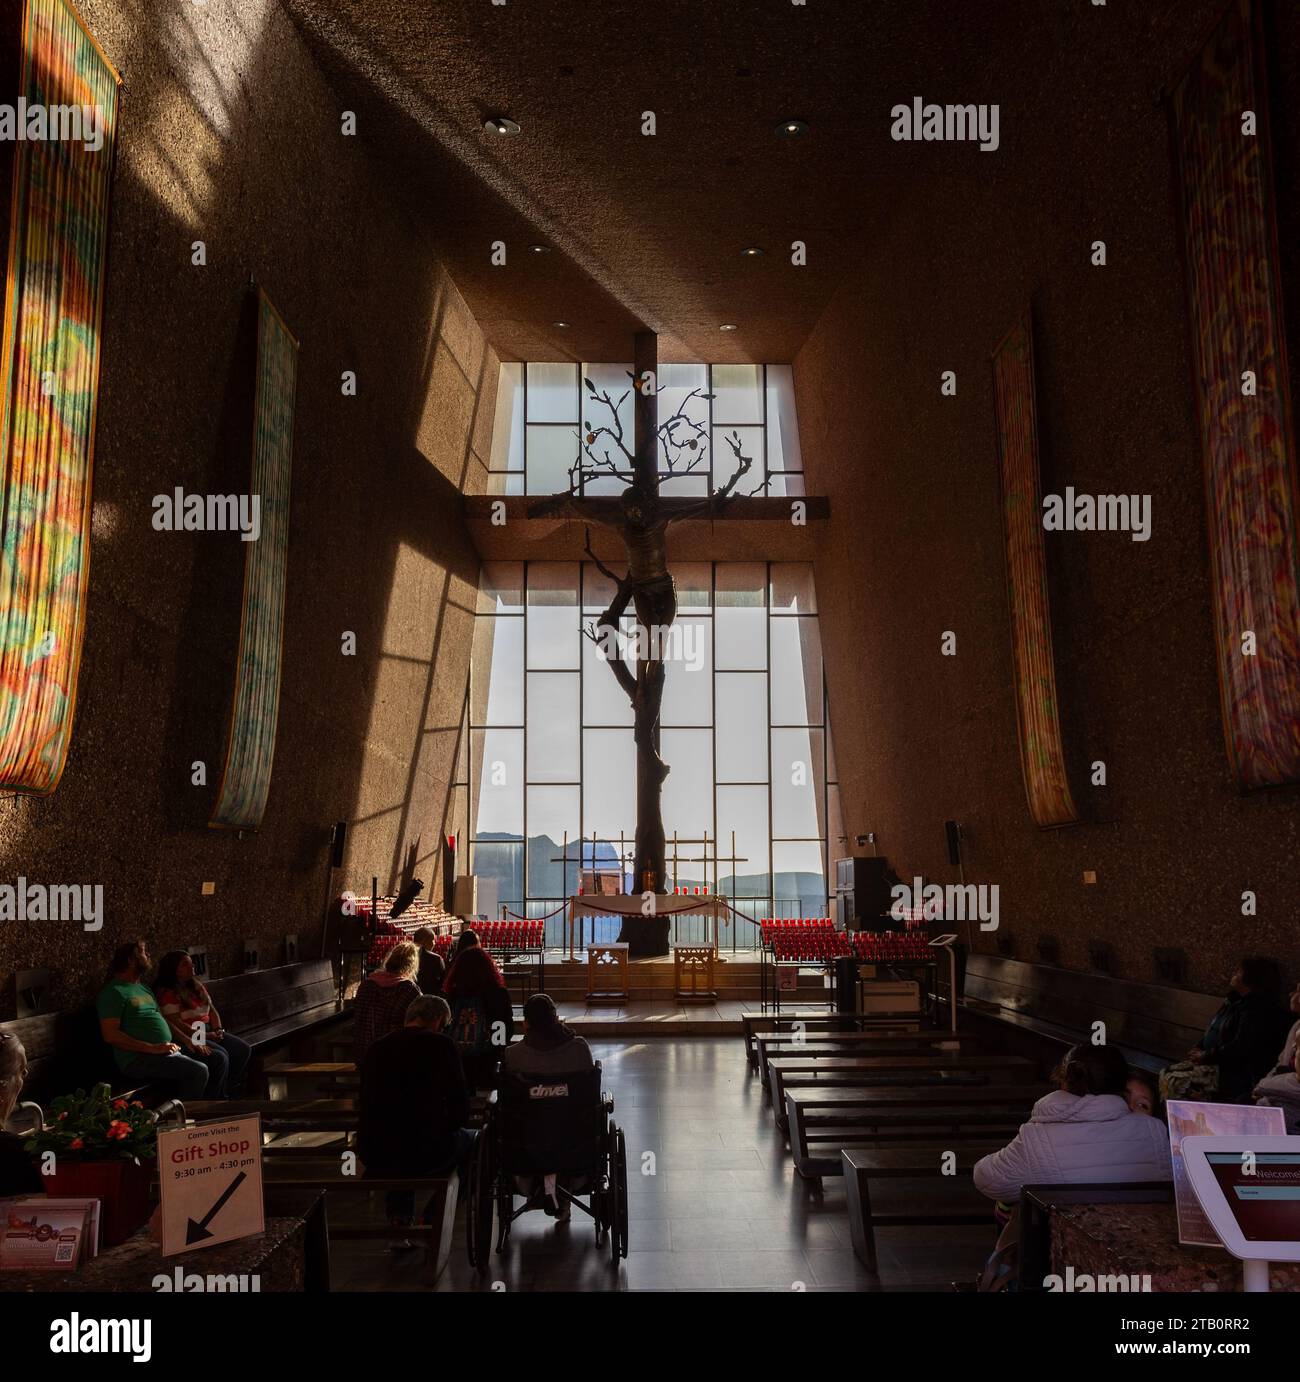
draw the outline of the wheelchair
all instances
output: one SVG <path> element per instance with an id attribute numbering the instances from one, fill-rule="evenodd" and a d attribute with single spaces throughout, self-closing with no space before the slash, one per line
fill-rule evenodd
<path id="1" fill-rule="evenodd" d="M 468 1262 L 481 1273 L 488 1271 L 495 1212 L 497 1223 L 495 1251 L 504 1252 L 514 1220 L 534 1205 L 517 1191 L 515 1178 L 554 1174 L 579 1188 L 573 1191 L 557 1183 L 556 1198 L 593 1218 L 598 1249 L 608 1246 L 613 1266 L 628 1253 L 628 1179 L 624 1132 L 612 1121 L 613 1097 L 601 1090 L 602 1067 L 598 1063 L 591 1069 L 550 1076 L 501 1074 L 469 1167 L 466 1218 Z M 515 1197 L 525 1200 L 515 1209 Z"/>

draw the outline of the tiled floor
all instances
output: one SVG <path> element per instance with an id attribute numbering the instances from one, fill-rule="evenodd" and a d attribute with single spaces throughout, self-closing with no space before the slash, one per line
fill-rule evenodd
<path id="1" fill-rule="evenodd" d="M 820 1195 L 794 1174 L 788 1153 L 745 1063 L 743 1042 L 739 1037 L 659 1037 L 642 1040 L 592 1042 L 628 1142 L 630 1253 L 615 1272 L 606 1249 L 597 1250 L 591 1221 L 576 1211 L 566 1227 L 535 1211 L 516 1219 L 509 1244 L 481 1279 L 464 1258 L 463 1211 L 450 1264 L 435 1290 L 476 1290 L 948 1290 L 953 1279 L 972 1279 L 995 1237 L 991 1218 L 989 1228 L 891 1229 L 879 1233 L 879 1273 L 869 1273 L 857 1262 L 850 1245 L 842 1181 L 828 1178 Z M 336 1290 L 427 1289 L 418 1253 L 399 1257 L 379 1245 L 346 1242 L 332 1250 Z"/>

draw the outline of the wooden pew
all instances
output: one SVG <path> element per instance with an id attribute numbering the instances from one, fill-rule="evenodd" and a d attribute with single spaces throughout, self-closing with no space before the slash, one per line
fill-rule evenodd
<path id="1" fill-rule="evenodd" d="M 829 1014 L 823 1008 L 813 1011 L 784 1011 L 780 1013 L 744 1013 L 741 1018 L 747 1054 L 752 1068 L 757 1068 L 755 1038 L 758 1033 L 789 1032 L 798 1024 L 805 1032 L 872 1032 L 917 1034 L 936 1030 L 923 1025 L 919 1017 L 863 1014 Z"/>
<path id="2" fill-rule="evenodd" d="M 955 1137 L 964 1132 L 987 1138 L 1004 1135 L 1008 1141 L 1028 1117 L 1034 1099 L 1043 1091 L 1034 1086 L 987 1086 L 962 1088 L 920 1087 L 913 1089 L 789 1089 L 785 1095 L 789 1143 L 798 1174 L 811 1179 L 842 1174 L 840 1151 L 844 1146 L 860 1146 L 899 1141 L 934 1141 L 936 1137 Z"/>
<path id="3" fill-rule="evenodd" d="M 1105 1021 L 1107 1043 L 1120 1047 L 1133 1067 L 1155 1073 L 1196 1046 L 1223 999 L 1161 984 L 1135 982 L 1020 961 L 993 954 L 976 953 L 967 956 L 962 1024 L 996 1034 L 1003 1046 L 1051 1061 L 1071 1045 L 1089 1039 L 1094 1021 Z"/>
<path id="4" fill-rule="evenodd" d="M 910 1055 L 918 1058 L 962 1055 L 971 1056 L 979 1053 L 979 1043 L 965 1039 L 958 1041 L 931 1042 L 904 1036 L 873 1037 L 856 1034 L 837 1034 L 834 1040 L 830 1037 L 812 1037 L 803 1041 L 791 1042 L 770 1036 L 760 1036 L 755 1043 L 759 1053 L 758 1072 L 766 1093 L 770 1092 L 768 1085 L 768 1065 L 773 1058 L 818 1060 L 837 1057 Z"/>
<path id="5" fill-rule="evenodd" d="M 1020 1057 L 986 1056 L 855 1056 L 837 1057 L 775 1057 L 768 1061 L 768 1086 L 779 1126 L 785 1126 L 782 1114 L 786 1089 L 792 1086 L 811 1086 L 822 1089 L 879 1085 L 883 1080 L 891 1083 L 916 1082 L 931 1079 L 940 1084 L 957 1083 L 957 1077 L 966 1077 L 968 1084 L 982 1076 L 985 1082 L 996 1078 L 1005 1084 L 1036 1079 L 1038 1073 L 1032 1062 Z"/>
<path id="6" fill-rule="evenodd" d="M 344 1224 L 331 1217 L 328 1222 L 329 1237 L 334 1240 L 408 1239 L 424 1246 L 425 1264 L 435 1282 L 446 1267 L 453 1241 L 460 1179 L 456 1171 L 435 1177 L 386 1178 L 366 1176 L 342 1176 L 339 1158 L 319 1158 L 319 1149 L 310 1149 L 318 1154 L 312 1161 L 288 1160 L 263 1152 L 263 1178 L 269 1192 L 296 1189 L 324 1190 L 327 1198 L 366 1196 L 394 1191 L 412 1191 L 415 1197 L 415 1212 L 419 1216 L 432 1201 L 431 1223 L 394 1227 L 386 1221 L 362 1224 Z"/>
<path id="7" fill-rule="evenodd" d="M 888 1178 L 913 1180 L 954 1175 L 943 1170 L 948 1154 L 953 1155 L 955 1176 L 968 1180 L 978 1159 L 1001 1149 L 1005 1142 L 976 1137 L 953 1139 L 950 1144 L 914 1143 L 904 1147 L 844 1148 L 840 1154 L 854 1255 L 874 1272 L 877 1262 L 874 1233 L 877 1227 L 908 1225 L 950 1225 L 988 1223 L 993 1238 L 993 1205 L 971 1187 L 971 1203 L 927 1209 L 878 1211 L 873 1208 L 870 1191 L 870 1180 Z"/>

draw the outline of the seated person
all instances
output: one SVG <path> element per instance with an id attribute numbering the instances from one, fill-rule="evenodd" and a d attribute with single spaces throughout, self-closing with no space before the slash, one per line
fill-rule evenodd
<path id="1" fill-rule="evenodd" d="M 547 1075 L 592 1068 L 594 1062 L 588 1043 L 560 1020 L 554 1001 L 545 993 L 535 993 L 523 1006 L 524 1035 L 521 1041 L 508 1047 L 502 1058 L 505 1071 L 521 1075 Z"/>
<path id="2" fill-rule="evenodd" d="M 112 956 L 106 984 L 97 998 L 96 1007 L 103 1039 L 112 1049 L 119 1070 L 131 1081 L 166 1080 L 176 1085 L 182 1101 L 204 1098 L 209 1079 L 209 1068 L 196 1058 L 183 1053 L 151 990 L 141 981 L 151 966 L 145 942 L 136 940 L 120 945 Z"/>
<path id="3" fill-rule="evenodd" d="M 454 1167 L 463 1171 L 477 1134 L 464 1126 L 469 1114 L 469 1098 L 458 1050 L 444 1033 L 451 1011 L 443 997 L 422 994 L 407 1005 L 403 1027 L 371 1042 L 360 1070 L 358 1150 L 368 1175 L 390 1178 L 443 1175 Z M 386 1202 L 390 1222 L 409 1225 L 414 1211 L 414 1191 L 389 1192 Z M 424 1213 L 424 1222 L 430 1222 L 431 1200 Z"/>
<path id="4" fill-rule="evenodd" d="M 25 1151 L 20 1138 L 3 1130 L 4 1124 L 16 1105 L 27 1070 L 25 1050 L 17 1036 L 0 1032 L 0 1196 L 25 1196 L 45 1193 L 44 1183 L 32 1159 Z"/>
<path id="5" fill-rule="evenodd" d="M 426 995 L 440 994 L 447 967 L 443 958 L 436 949 L 436 938 L 432 929 L 422 926 L 413 933 L 412 940 L 419 949 L 417 983 L 422 993 Z"/>
<path id="6" fill-rule="evenodd" d="M 186 951 L 171 951 L 162 957 L 154 982 L 154 989 L 160 1009 L 181 1049 L 207 1066 L 210 1074 L 205 1097 L 215 1099 L 242 1096 L 245 1075 L 252 1048 L 240 1038 L 223 1030 L 220 1016 L 205 987 L 195 976 L 192 959 Z"/>
<path id="7" fill-rule="evenodd" d="M 402 941 L 391 948 L 382 967 L 363 980 L 358 988 L 354 1004 L 354 1059 L 359 1070 L 371 1044 L 379 1038 L 402 1028 L 407 1006 L 421 994 L 415 978 L 418 971 L 418 951 L 410 941 Z"/>
<path id="8" fill-rule="evenodd" d="M 1155 1116 L 1159 1101 L 1157 1080 L 1143 1072 L 1130 1074 L 1126 1086 L 1126 1101 L 1131 1112 Z"/>
<path id="9" fill-rule="evenodd" d="M 1030 1119 L 1008 1146 L 979 1160 L 974 1169 L 974 1184 L 984 1195 L 1007 1202 L 1018 1201 L 1024 1184 L 1084 1182 L 1122 1183 L 1172 1179 L 1168 1130 L 1161 1121 L 1132 1113 L 1125 1097 L 1129 1073 L 1125 1057 L 1116 1047 L 1079 1044 L 1070 1049 L 1055 1073 L 1059 1088 L 1035 1102 Z"/>
<path id="10" fill-rule="evenodd" d="M 1300 981 L 1289 996 L 1288 1004 L 1290 1015 L 1298 1018 L 1290 1027 L 1272 1073 L 1279 1075 L 1293 1073 L 1297 1050 L 1300 1045 Z"/>
<path id="11" fill-rule="evenodd" d="M 1300 1049 L 1294 1053 L 1292 1070 L 1282 1073 L 1272 1073 L 1260 1081 L 1253 1091 L 1256 1102 L 1262 1105 L 1281 1108 L 1284 1114 L 1286 1133 L 1293 1136 L 1300 1134 Z"/>
<path id="12" fill-rule="evenodd" d="M 1187 1058 L 1166 1068 L 1159 1079 L 1162 1098 L 1196 1099 L 1248 1104 L 1253 1086 L 1272 1068 L 1289 1019 L 1278 998 L 1281 987 L 1276 961 L 1264 956 L 1245 956 L 1231 978 L 1229 993 L 1197 1047 L 1188 1052 Z"/>
<path id="13" fill-rule="evenodd" d="M 497 1063 L 514 1036 L 513 1005 L 501 974 L 490 955 L 476 944 L 461 952 L 448 971 L 443 987 L 443 994 L 451 1005 L 452 1015 L 449 1033 L 460 1051 L 468 1083 L 475 1089 L 490 1088 L 494 1082 Z"/>

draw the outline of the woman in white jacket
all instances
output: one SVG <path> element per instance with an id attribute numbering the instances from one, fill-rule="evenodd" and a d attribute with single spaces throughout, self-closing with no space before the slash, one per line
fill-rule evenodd
<path id="1" fill-rule="evenodd" d="M 1173 1178 L 1168 1135 L 1164 1122 L 1143 1113 L 1131 1113 L 1125 1096 L 1129 1070 L 1123 1052 L 1108 1046 L 1075 1045 L 1055 1072 L 1060 1088 L 1037 1101 L 1029 1118 L 1011 1144 L 979 1161 L 973 1170 L 975 1186 L 991 1199 L 1018 1202 L 1022 1186 L 1045 1183 L 1115 1183 L 1166 1180 Z"/>

